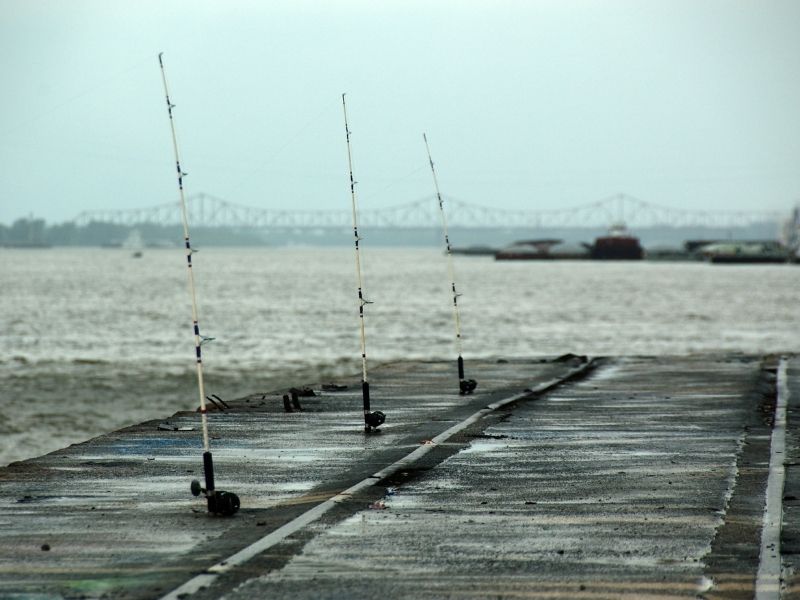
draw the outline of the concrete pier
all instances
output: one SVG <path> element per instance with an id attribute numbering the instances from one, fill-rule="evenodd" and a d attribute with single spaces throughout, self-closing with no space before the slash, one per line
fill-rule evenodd
<path id="1" fill-rule="evenodd" d="M 468 362 L 468 375 L 480 381 L 475 394 L 459 397 L 454 363 L 408 362 L 373 369 L 372 408 L 388 415 L 379 435 L 363 434 L 359 379 L 338 380 L 347 390 L 323 390 L 324 381 L 296 383 L 313 388 L 317 396 L 300 398 L 303 412 L 284 413 L 281 390 L 255 394 L 210 417 L 217 486 L 239 494 L 243 508 L 232 518 L 208 516 L 204 502 L 189 495 L 189 480 L 202 478 L 199 418 L 188 412 L 116 432 L 0 470 L 0 598 L 679 598 L 796 598 L 800 587 L 796 577 L 800 547 L 800 456 L 797 431 L 800 397 L 800 362 L 795 357 L 713 356 L 490 361 Z"/>

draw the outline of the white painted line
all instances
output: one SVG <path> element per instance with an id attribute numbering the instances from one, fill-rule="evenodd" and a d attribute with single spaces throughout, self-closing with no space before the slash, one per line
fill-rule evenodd
<path id="1" fill-rule="evenodd" d="M 781 567 L 780 543 L 782 519 L 782 504 L 785 474 L 784 462 L 785 454 L 786 408 L 789 395 L 787 380 L 787 360 L 784 356 L 780 361 L 777 377 L 777 398 L 771 442 L 771 451 L 761 543 L 759 567 L 756 580 L 756 600 L 780 600 Z"/>
<path id="2" fill-rule="evenodd" d="M 218 576 L 246 562 L 317 520 L 337 504 L 348 499 L 354 494 L 409 466 L 457 433 L 465 429 L 483 417 L 504 406 L 534 394 L 541 393 L 582 372 L 592 366 L 590 361 L 570 371 L 562 377 L 549 380 L 529 390 L 498 401 L 475 413 L 463 421 L 449 428 L 432 439 L 433 443 L 420 446 L 406 456 L 358 483 L 323 502 L 226 559 L 210 567 L 203 573 L 194 577 L 160 599 L 162 600 L 178 600 L 183 599 L 212 584 Z"/>

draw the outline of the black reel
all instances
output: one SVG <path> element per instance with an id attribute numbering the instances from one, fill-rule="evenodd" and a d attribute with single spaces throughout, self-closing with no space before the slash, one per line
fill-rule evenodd
<path id="1" fill-rule="evenodd" d="M 473 379 L 469 379 L 465 380 L 463 379 L 459 381 L 459 387 L 461 395 L 470 394 L 476 389 L 477 385 L 477 381 Z"/>
<path id="2" fill-rule="evenodd" d="M 371 431 L 372 429 L 376 429 L 385 422 L 386 418 L 385 414 L 380 411 L 373 411 L 365 414 L 365 423 L 367 432 Z"/>
<path id="3" fill-rule="evenodd" d="M 202 488 L 199 481 L 193 480 L 190 487 L 192 494 L 195 496 L 205 495 L 207 500 L 208 512 L 222 516 L 232 516 L 240 509 L 240 501 L 238 496 L 234 493 L 221 490 L 215 490 L 209 493 L 206 489 Z"/>

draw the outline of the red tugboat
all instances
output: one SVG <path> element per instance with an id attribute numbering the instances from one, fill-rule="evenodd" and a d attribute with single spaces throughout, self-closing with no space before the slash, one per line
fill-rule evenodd
<path id="1" fill-rule="evenodd" d="M 603 260 L 642 260 L 644 252 L 638 238 L 630 235 L 624 224 L 616 224 L 611 227 L 607 236 L 597 238 L 593 244 L 591 253 L 592 259 Z"/>

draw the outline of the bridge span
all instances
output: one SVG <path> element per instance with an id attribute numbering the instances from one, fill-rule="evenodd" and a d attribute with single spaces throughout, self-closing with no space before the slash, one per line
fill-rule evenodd
<path id="1" fill-rule="evenodd" d="M 519 210 L 498 208 L 445 197 L 448 220 L 452 227 L 475 228 L 523 228 L 608 227 L 615 223 L 624 223 L 630 227 L 653 227 L 660 226 L 733 228 L 768 222 L 778 223 L 786 216 L 777 211 L 753 211 L 678 209 L 645 201 L 626 194 L 617 194 L 594 202 L 556 209 L 533 209 Z M 268 229 L 335 229 L 351 227 L 351 212 L 347 208 L 331 210 L 285 209 L 265 209 L 236 203 L 205 193 L 198 193 L 186 198 L 192 226 L 211 227 L 250 227 Z M 404 229 L 435 228 L 439 223 L 438 207 L 434 195 L 410 202 L 378 209 L 362 208 L 358 218 L 363 227 Z M 146 223 L 169 225 L 181 223 L 179 201 L 140 208 L 117 210 L 84 210 L 72 220 L 79 226 L 99 222 L 130 226 Z"/>

